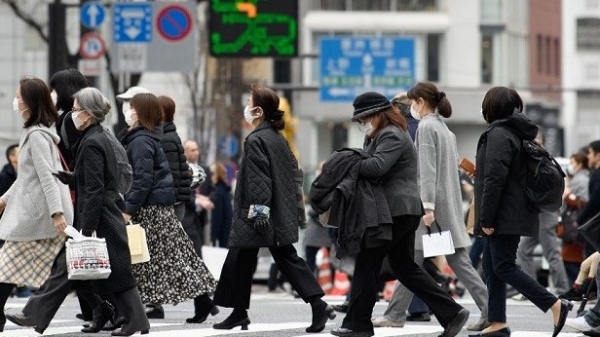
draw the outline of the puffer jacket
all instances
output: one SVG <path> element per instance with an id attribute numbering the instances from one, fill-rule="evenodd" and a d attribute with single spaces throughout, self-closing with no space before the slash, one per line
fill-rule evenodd
<path id="1" fill-rule="evenodd" d="M 178 136 L 175 124 L 172 122 L 163 123 L 163 135 L 161 139 L 161 144 L 165 153 L 173 179 L 174 194 L 176 202 L 188 202 L 191 196 L 191 180 L 188 171 L 189 167 L 187 163 L 186 158 L 180 137 Z"/>
<path id="2" fill-rule="evenodd" d="M 297 168 L 297 163 L 286 141 L 280 133 L 272 127 L 270 122 L 265 121 L 249 134 L 245 140 L 243 158 L 238 175 L 234 199 L 233 223 L 229 240 L 229 247 L 264 247 L 289 245 L 298 241 L 298 227 L 300 222 L 297 208 L 296 191 L 296 185 L 294 181 L 293 170 Z M 269 222 L 272 230 L 263 235 L 254 230 L 253 225 L 254 218 L 248 219 L 248 211 L 251 205 L 264 205 L 270 207 Z"/>

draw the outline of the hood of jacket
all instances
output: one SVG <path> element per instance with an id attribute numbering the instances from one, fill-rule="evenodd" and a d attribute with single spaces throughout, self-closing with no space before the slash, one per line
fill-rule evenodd
<path id="1" fill-rule="evenodd" d="M 34 132 L 38 131 L 43 133 L 49 137 L 50 137 L 53 143 L 57 144 L 60 142 L 60 138 L 57 133 L 54 127 L 50 128 L 42 125 L 35 125 L 37 126 L 32 126 L 24 130 L 23 134 L 22 134 L 19 146 L 22 147 L 24 143 L 28 140 L 29 136 Z"/>
<path id="2" fill-rule="evenodd" d="M 122 143 L 125 145 L 130 143 L 136 138 L 140 136 L 147 136 L 152 138 L 158 142 L 160 142 L 161 137 L 163 133 L 162 127 L 160 126 L 156 128 L 154 132 L 148 132 L 147 130 L 140 126 L 141 127 L 136 127 L 130 130 L 124 137 Z"/>
<path id="3" fill-rule="evenodd" d="M 162 125 L 163 133 L 165 134 L 174 132 L 178 131 L 176 129 L 176 125 L 172 122 L 167 122 Z"/>
<path id="4" fill-rule="evenodd" d="M 534 140 L 538 133 L 538 128 L 531 120 L 527 118 L 525 114 L 521 113 L 518 109 L 515 109 L 512 115 L 505 119 L 495 121 L 488 126 L 488 131 L 492 128 L 497 126 L 501 126 L 509 129 L 516 133 L 520 138 L 527 140 Z"/>

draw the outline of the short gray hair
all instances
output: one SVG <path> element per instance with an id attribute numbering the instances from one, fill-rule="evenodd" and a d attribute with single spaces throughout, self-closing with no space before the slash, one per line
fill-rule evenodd
<path id="1" fill-rule="evenodd" d="M 94 118 L 96 122 L 100 123 L 105 120 L 105 116 L 109 113 L 111 109 L 111 105 L 109 101 L 98 89 L 91 87 L 86 88 L 82 89 L 73 95 L 73 98 L 77 100 L 81 108 L 89 113 Z"/>

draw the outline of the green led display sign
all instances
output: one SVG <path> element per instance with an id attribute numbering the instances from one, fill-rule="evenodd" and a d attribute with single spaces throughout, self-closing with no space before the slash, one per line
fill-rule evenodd
<path id="1" fill-rule="evenodd" d="M 211 56 L 220 57 L 295 57 L 298 53 L 298 0 L 210 0 L 209 39 Z"/>

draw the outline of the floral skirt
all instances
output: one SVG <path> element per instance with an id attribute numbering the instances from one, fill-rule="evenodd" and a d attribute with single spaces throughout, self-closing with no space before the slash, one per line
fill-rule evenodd
<path id="1" fill-rule="evenodd" d="M 216 281 L 204 263 L 195 252 L 192 241 L 189 239 L 182 226 L 175 215 L 173 206 L 148 206 L 142 208 L 132 220 L 133 224 L 139 224 L 145 229 L 150 256 L 149 262 L 132 265 L 132 270 L 137 281 L 143 303 L 166 304 L 171 303 L 175 304 L 192 299 L 199 295 L 214 292 L 216 285 Z"/>
<path id="2" fill-rule="evenodd" d="M 0 282 L 15 284 L 19 286 L 27 286 L 35 288 L 39 288 L 46 280 L 49 276 L 56 257 L 65 245 L 66 239 L 63 235 L 55 238 L 27 241 L 6 241 L 0 250 Z"/>

